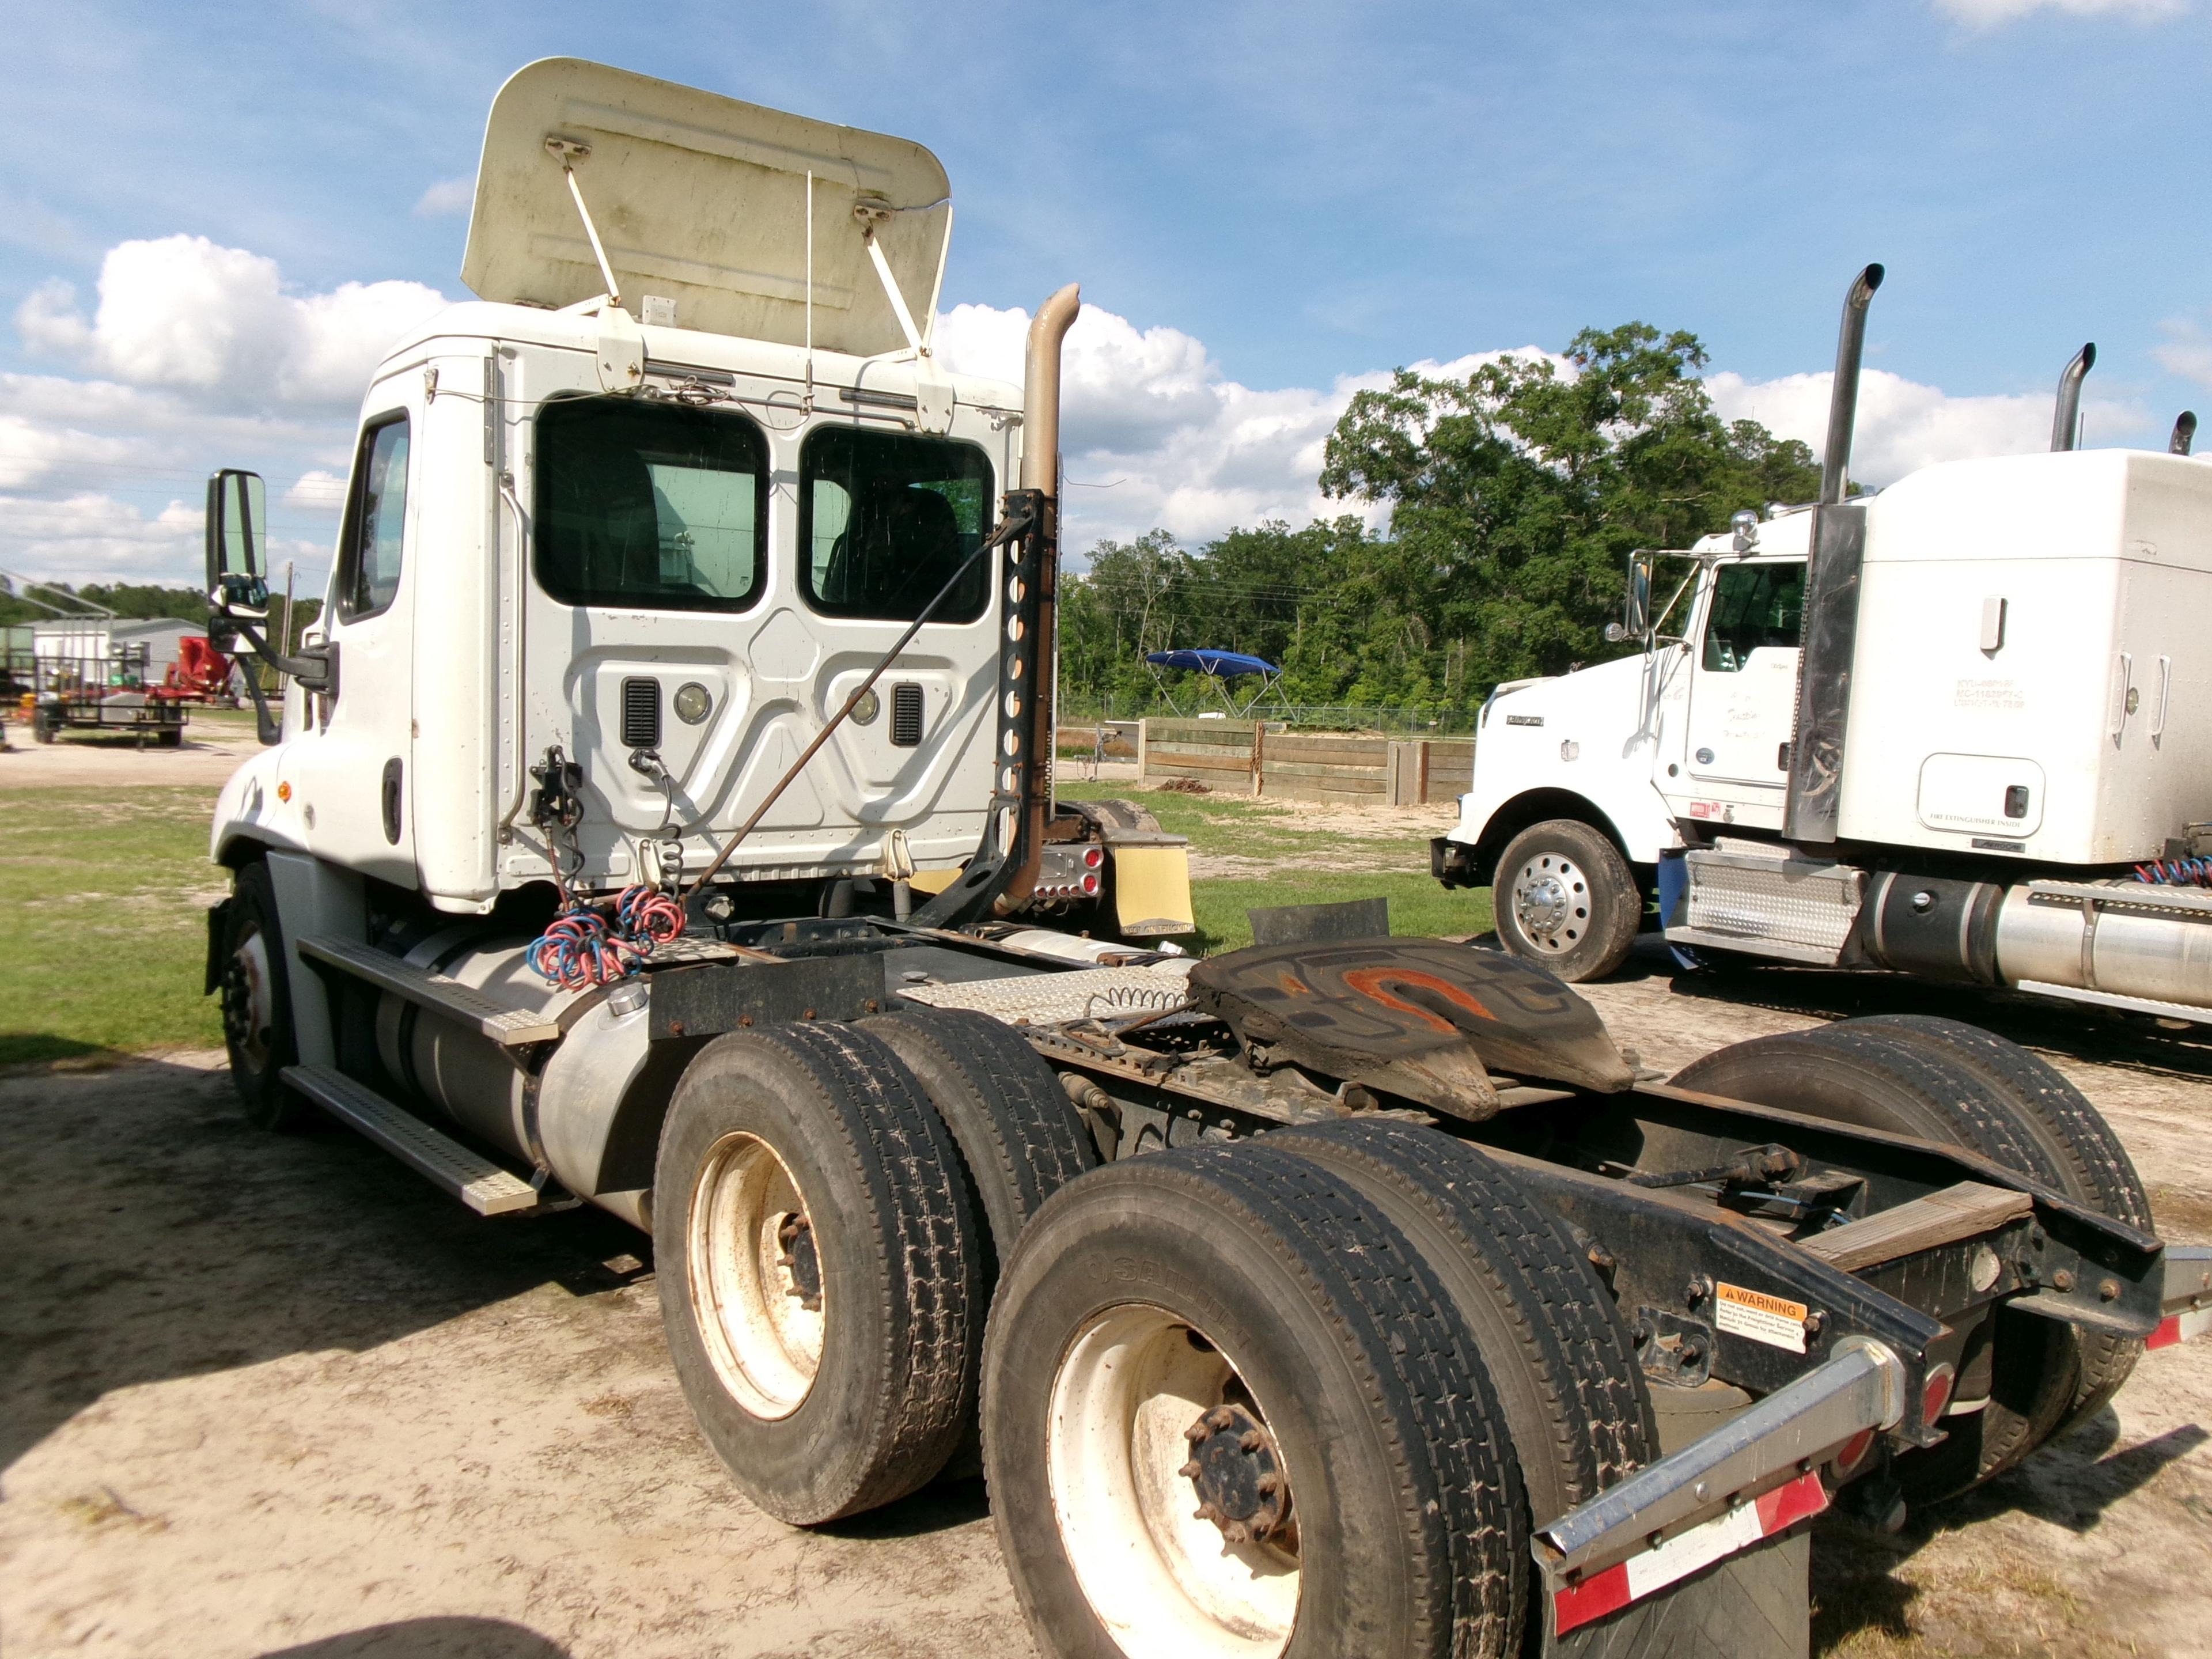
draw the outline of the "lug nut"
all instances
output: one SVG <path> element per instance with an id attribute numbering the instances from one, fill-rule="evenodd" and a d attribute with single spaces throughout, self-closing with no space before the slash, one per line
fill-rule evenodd
<path id="1" fill-rule="evenodd" d="M 1201 1466 L 1195 1459 L 1185 1462 L 1178 1470 L 1179 1476 L 1185 1479 L 1194 1479 L 1201 1471 Z"/>
<path id="2" fill-rule="evenodd" d="M 1243 1452 L 1249 1454 L 1259 1451 L 1264 1443 L 1264 1437 L 1258 1431 L 1249 1431 L 1240 1437 L 1239 1448 Z"/>

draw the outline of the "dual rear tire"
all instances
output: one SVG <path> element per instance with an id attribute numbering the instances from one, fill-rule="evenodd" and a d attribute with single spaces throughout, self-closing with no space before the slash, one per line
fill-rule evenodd
<path id="1" fill-rule="evenodd" d="M 1924 1016 L 1877 1016 L 1736 1044 L 1699 1060 L 1674 1077 L 1674 1085 L 1970 1149 L 2145 1231 L 2151 1226 L 2148 1199 L 2126 1152 L 2097 1110 L 2052 1067 L 2014 1043 L 1959 1022 Z M 2012 1468 L 2039 1445 L 2103 1408 L 2131 1372 L 2142 1345 L 2002 1307 L 1969 1347 L 1943 1444 L 1900 1456 L 1894 1471 L 1907 1498 L 1925 1504 L 1956 1495 Z"/>
<path id="2" fill-rule="evenodd" d="M 1337 1123 L 1119 1163 L 1073 1185 L 1047 1206 L 1010 1261 L 991 1315 L 983 1406 L 986 1462 L 1001 1550 L 1040 1645 L 1060 1656 L 1501 1655 L 1532 1650 L 1542 1621 L 1528 1564 L 1529 1533 L 1648 1459 L 1656 1443 L 1650 1403 L 1619 1313 L 1571 1239 L 1480 1151 L 1426 1128 L 1383 1121 Z"/>
<path id="3" fill-rule="evenodd" d="M 663 1127 L 655 1172 L 654 1245 L 664 1321 L 675 1368 L 701 1428 L 742 1488 L 766 1511 L 794 1524 L 819 1524 L 890 1503 L 974 1457 L 977 1366 L 997 1261 L 1039 1205 L 1097 1158 L 1053 1073 L 1011 1030 L 979 1015 L 946 1012 L 890 1015 L 857 1025 L 798 1024 L 717 1037 L 686 1068 Z"/>

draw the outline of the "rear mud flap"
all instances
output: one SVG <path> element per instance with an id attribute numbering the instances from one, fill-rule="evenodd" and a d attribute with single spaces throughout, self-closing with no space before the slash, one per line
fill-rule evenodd
<path id="1" fill-rule="evenodd" d="M 1806 1659 L 1809 1652 L 1809 1525 L 1801 1524 L 1602 1618 L 1556 1636 L 1549 1608 L 1541 1653 L 1545 1659 Z"/>

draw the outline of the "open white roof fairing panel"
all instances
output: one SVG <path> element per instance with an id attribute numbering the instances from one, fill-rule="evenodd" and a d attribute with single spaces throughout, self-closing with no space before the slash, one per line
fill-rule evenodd
<path id="1" fill-rule="evenodd" d="M 526 65 L 501 87 L 489 114 L 461 278 L 486 301 L 568 307 L 607 291 L 552 138 L 589 148 L 574 170 L 629 313 L 641 317 L 646 295 L 673 300 L 677 326 L 794 345 L 807 338 L 807 173 L 813 173 L 812 343 L 824 349 L 866 356 L 906 348 L 908 339 L 863 240 L 863 210 L 908 307 L 926 334 L 934 315 L 951 217 L 947 177 L 934 155 L 913 142 L 786 113 L 582 60 L 555 58 Z"/>

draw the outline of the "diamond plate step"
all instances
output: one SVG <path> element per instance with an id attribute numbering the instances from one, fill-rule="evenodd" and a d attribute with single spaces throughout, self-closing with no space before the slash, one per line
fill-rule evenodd
<path id="1" fill-rule="evenodd" d="M 283 1080 L 395 1156 L 477 1212 L 489 1216 L 529 1211 L 539 1206 L 540 1194 L 528 1182 L 452 1139 L 360 1083 L 324 1066 L 295 1066 L 283 1069 Z"/>
<path id="2" fill-rule="evenodd" d="M 325 963 L 478 1031 L 483 1036 L 503 1047 L 557 1040 L 562 1033 L 554 1016 L 507 1008 L 456 980 L 356 942 L 325 937 L 301 939 L 295 947 L 301 957 Z"/>

